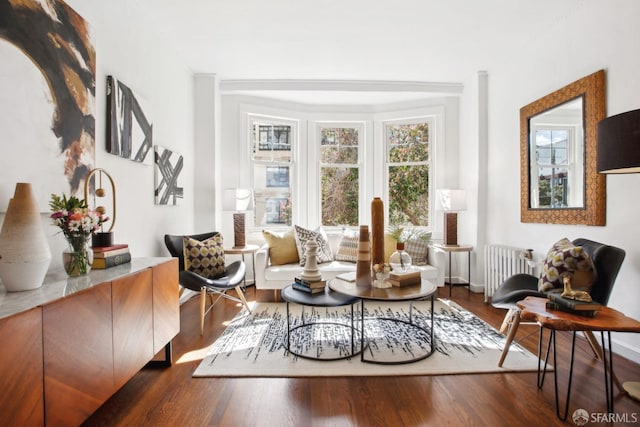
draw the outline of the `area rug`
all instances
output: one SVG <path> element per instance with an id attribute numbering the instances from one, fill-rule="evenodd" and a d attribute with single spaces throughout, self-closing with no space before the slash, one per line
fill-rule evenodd
<path id="1" fill-rule="evenodd" d="M 341 360 L 321 361 L 295 356 L 287 350 L 286 303 L 255 303 L 250 314 L 244 309 L 232 320 L 225 331 L 211 346 L 207 354 L 194 373 L 193 377 L 278 377 L 430 375 L 536 371 L 537 357 L 519 345 L 512 344 L 503 367 L 496 366 L 506 338 L 483 320 L 451 301 L 436 299 L 434 307 L 435 343 L 433 355 L 423 360 L 405 364 L 381 364 L 363 363 L 358 355 Z M 416 358 L 431 351 L 430 321 L 430 301 L 413 302 L 412 321 L 428 331 L 423 332 L 400 322 L 376 320 L 381 317 L 409 320 L 409 303 L 368 301 L 365 305 L 364 321 L 365 327 L 365 358 L 377 361 L 394 362 Z M 334 358 L 348 355 L 351 350 L 351 306 L 335 307 L 305 307 L 290 303 L 290 322 L 293 327 L 301 324 L 303 311 L 305 323 L 318 322 L 332 323 L 297 329 L 291 335 L 291 348 L 294 353 L 321 358 Z M 356 332 L 354 343 L 356 351 L 360 350 L 359 321 L 362 315 L 359 302 L 353 306 Z"/>

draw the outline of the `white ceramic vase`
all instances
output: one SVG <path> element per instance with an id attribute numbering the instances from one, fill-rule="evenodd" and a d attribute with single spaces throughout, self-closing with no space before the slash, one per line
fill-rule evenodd
<path id="1" fill-rule="evenodd" d="M 0 234 L 0 278 L 7 291 L 12 292 L 30 290 L 38 288 L 42 285 L 51 261 L 51 251 L 42 224 L 41 216 L 30 183 L 16 183 L 14 197 L 10 200 Z"/>

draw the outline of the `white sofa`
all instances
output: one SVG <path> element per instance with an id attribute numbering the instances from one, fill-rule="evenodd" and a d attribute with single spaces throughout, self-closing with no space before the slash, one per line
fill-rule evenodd
<path id="1" fill-rule="evenodd" d="M 269 248 L 265 243 L 255 254 L 255 283 L 256 289 L 268 289 L 279 290 L 294 282 L 295 276 L 301 273 L 303 269 L 298 263 L 272 266 L 269 262 Z M 415 268 L 421 270 L 422 280 L 429 280 L 437 284 L 437 286 L 444 286 L 444 277 L 445 261 L 443 253 L 429 249 L 429 265 L 415 266 Z M 357 265 L 352 262 L 338 261 L 334 260 L 330 262 L 317 264 L 324 280 L 328 280 L 344 272 L 355 271 Z M 335 254 L 340 246 L 341 234 L 327 234 L 328 241 L 332 251 Z"/>

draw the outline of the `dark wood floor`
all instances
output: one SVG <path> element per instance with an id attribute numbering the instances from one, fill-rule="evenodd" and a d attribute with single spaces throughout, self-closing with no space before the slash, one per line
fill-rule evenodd
<path id="1" fill-rule="evenodd" d="M 235 303 L 221 301 L 207 317 L 204 337 L 199 336 L 198 317 L 198 298 L 185 302 L 181 309 L 181 331 L 174 341 L 174 366 L 167 369 L 144 368 L 96 412 L 84 425 L 91 426 L 395 426 L 513 426 L 517 425 L 538 426 L 573 425 L 571 414 L 580 407 L 591 413 L 606 411 L 602 366 L 593 357 L 585 340 L 579 337 L 568 422 L 564 423 L 556 419 L 554 397 L 553 376 L 549 376 L 542 390 L 536 388 L 536 373 L 520 373 L 399 377 L 266 379 L 262 378 L 191 378 L 209 345 L 224 331 L 225 325 L 240 309 Z M 504 312 L 483 303 L 482 295 L 468 294 L 465 288 L 455 288 L 453 299 L 494 326 L 499 327 Z M 615 389 L 615 412 L 631 419 L 640 417 L 640 404 Z M 640 381 L 640 366 L 616 355 L 615 370 L 621 380 Z M 518 339 L 534 332 L 521 342 L 533 352 L 537 351 L 538 334 L 536 326 L 521 326 Z M 257 291 L 252 286 L 247 292 L 248 300 L 273 301 L 273 292 Z M 569 355 L 569 335 L 558 334 L 558 354 Z M 566 376 L 562 375 L 559 384 L 561 390 L 566 390 Z M 439 293 L 444 297 L 449 295 L 440 288 Z"/>

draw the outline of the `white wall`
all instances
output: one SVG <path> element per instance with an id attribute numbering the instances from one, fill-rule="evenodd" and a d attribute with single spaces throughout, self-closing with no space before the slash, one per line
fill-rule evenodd
<path id="1" fill-rule="evenodd" d="M 640 186 L 640 175 L 607 176 L 607 222 L 605 227 L 532 224 L 520 223 L 519 132 L 519 108 L 567 84 L 601 69 L 606 70 L 607 98 L 607 116 L 640 108 L 640 79 L 637 72 L 640 66 L 637 48 L 640 32 L 635 19 L 640 15 L 640 3 L 633 0 L 618 0 L 614 7 L 604 2 L 584 2 L 580 10 L 568 17 L 560 17 L 554 26 L 532 35 L 530 43 L 517 52 L 506 52 L 502 62 L 489 66 L 489 175 L 487 209 L 487 234 L 489 243 L 501 243 L 534 249 L 541 258 L 553 243 L 563 237 L 573 238 L 584 237 L 623 248 L 627 254 L 608 305 L 640 320 L 640 243 L 636 224 L 640 209 L 638 190 Z M 616 351 L 636 353 L 627 355 L 640 361 L 640 337 L 636 334 L 616 334 Z M 474 140 L 463 140 L 462 145 L 474 145 Z"/>
<path id="2" fill-rule="evenodd" d="M 96 52 L 97 67 L 96 74 L 96 151 L 95 166 L 106 169 L 115 180 L 117 195 L 117 220 L 114 230 L 116 241 L 129 243 L 133 256 L 153 256 L 168 255 L 163 242 L 163 234 L 168 233 L 192 232 L 194 219 L 193 138 L 193 74 L 185 67 L 172 61 L 172 54 L 146 38 L 142 28 L 118 28 L 118 15 L 124 11 L 110 8 L 108 2 L 93 2 L 88 6 L 86 1 L 68 0 L 69 4 L 89 23 L 93 30 L 93 42 Z M 112 75 L 121 80 L 147 101 L 148 113 L 153 122 L 153 142 L 184 155 L 185 165 L 181 180 L 185 190 L 183 205 L 178 207 L 158 206 L 154 205 L 154 168 L 108 154 L 105 147 L 106 121 L 106 75 Z M 53 258 L 51 268 L 61 268 L 61 251 L 67 246 L 55 227 L 49 225 L 48 215 L 43 214 L 43 223 L 50 240 Z"/>

